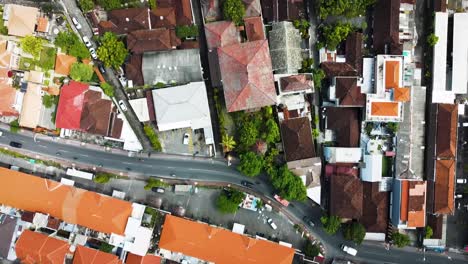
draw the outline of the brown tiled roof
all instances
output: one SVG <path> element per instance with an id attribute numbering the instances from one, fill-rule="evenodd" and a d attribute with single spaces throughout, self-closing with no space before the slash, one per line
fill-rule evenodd
<path id="1" fill-rule="evenodd" d="M 357 78 L 348 78 L 336 78 L 336 97 L 339 101 L 339 105 L 346 106 L 365 106 L 366 102 L 366 95 L 361 92 L 361 88 L 357 84 Z"/>
<path id="2" fill-rule="evenodd" d="M 431 227 L 433 231 L 433 233 L 432 238 L 436 239 L 440 239 L 442 238 L 443 218 L 445 216 L 439 215 L 437 215 L 429 214 L 427 220 L 427 225 Z"/>
<path id="3" fill-rule="evenodd" d="M 9 255 L 10 247 L 12 240 L 15 236 L 17 227 L 16 227 L 18 219 L 19 218 L 15 217 L 1 213 L 0 214 L 0 219 L 3 219 L 0 222 L 0 259 L 7 259 L 8 255 Z"/>
<path id="4" fill-rule="evenodd" d="M 337 107 L 326 107 L 327 125 L 327 129 L 333 130 L 335 133 L 335 140 L 337 144 L 337 147 L 359 147 L 359 135 L 360 131 L 359 114 L 359 110 L 355 108 Z"/>
<path id="5" fill-rule="evenodd" d="M 102 93 L 97 91 L 89 90 L 85 92 L 84 104 L 81 116 L 80 124 L 80 128 L 85 131 L 89 133 L 102 135 L 104 136 L 108 136 L 110 120 L 111 111 L 112 107 L 112 101 L 104 99 L 101 99 Z"/>
<path id="6" fill-rule="evenodd" d="M 117 114 L 116 112 L 112 112 L 111 119 L 112 117 L 112 121 L 110 129 L 111 130 L 109 134 L 110 134 L 111 137 L 116 138 L 120 138 L 121 136 L 122 129 L 123 125 L 123 120 L 119 118 L 117 118 Z"/>
<path id="7" fill-rule="evenodd" d="M 297 118 L 285 120 L 281 123 L 281 131 L 285 153 L 286 160 L 289 161 L 299 160 L 316 157 L 314 144 L 312 136 L 310 121 L 306 116 L 301 118 Z"/>
<path id="8" fill-rule="evenodd" d="M 197 49 L 199 48 L 199 44 L 198 40 L 183 40 L 179 47 L 181 49 Z"/>
<path id="9" fill-rule="evenodd" d="M 158 28 L 159 29 L 147 30 L 140 30 L 134 31 L 128 34 L 127 39 L 127 48 L 132 52 L 138 54 L 151 51 L 160 51 L 174 49 L 181 44 L 181 40 L 176 37 L 174 30 L 170 29 Z"/>
<path id="10" fill-rule="evenodd" d="M 363 34 L 358 32 L 354 32 L 350 34 L 349 34 L 346 40 L 346 62 L 353 66 L 357 71 L 360 74 L 362 74 L 362 44 L 363 46 L 362 38 Z"/>
<path id="11" fill-rule="evenodd" d="M 375 50 L 377 54 L 383 54 L 402 55 L 402 46 L 399 42 L 399 14 L 400 0 L 386 0 L 384 1 L 377 1 L 374 7 L 374 16 L 373 45 Z M 385 53 L 386 47 L 387 46 L 388 51 L 389 52 Z"/>
<path id="12" fill-rule="evenodd" d="M 172 28 L 176 26 L 176 20 L 175 9 L 172 7 L 158 7 L 150 11 L 151 24 L 152 28 L 161 28 L 163 27 L 168 28 Z"/>
<path id="13" fill-rule="evenodd" d="M 438 104 L 437 120 L 436 153 L 436 157 L 444 157 L 448 158 L 455 157 L 456 152 L 457 134 L 457 106 L 453 104 Z"/>
<path id="14" fill-rule="evenodd" d="M 357 72 L 351 65 L 347 63 L 331 62 L 322 62 L 320 66 L 324 71 L 327 77 L 330 78 L 340 76 L 357 76 Z"/>
<path id="15" fill-rule="evenodd" d="M 385 233 L 388 225 L 389 198 L 389 192 L 379 192 L 379 182 L 362 182 L 363 186 L 363 210 L 362 217 L 360 221 L 366 228 L 366 232 L 381 232 Z"/>
<path id="16" fill-rule="evenodd" d="M 434 12 L 446 12 L 447 8 L 447 0 L 434 0 Z"/>
<path id="17" fill-rule="evenodd" d="M 193 24 L 191 1 L 189 0 L 157 0 L 157 8 L 163 8 L 172 7 L 175 9 L 176 17 L 176 24 L 179 25 L 189 25 Z"/>
<path id="18" fill-rule="evenodd" d="M 149 29 L 149 10 L 145 7 L 140 8 L 135 8 L 121 9 L 113 10 L 108 12 L 108 21 L 101 21 L 99 24 L 100 32 L 103 33 L 109 31 L 113 32 L 117 34 L 126 34 L 136 30 Z"/>
<path id="19" fill-rule="evenodd" d="M 56 58 L 55 67 L 55 73 L 63 75 L 69 75 L 71 69 L 72 63 L 73 65 L 76 61 L 77 63 L 77 58 L 69 55 L 63 54 L 58 54 Z"/>
<path id="20" fill-rule="evenodd" d="M 146 96 L 148 108 L 150 121 L 155 121 L 156 119 L 154 104 L 153 95 L 152 97 L 152 92 L 153 91 L 149 90 L 146 92 Z"/>
<path id="21" fill-rule="evenodd" d="M 435 168 L 436 172 L 434 194 L 434 214 L 452 214 L 454 211 L 454 196 L 455 174 L 455 160 L 437 160 Z"/>
<path id="22" fill-rule="evenodd" d="M 408 209 L 407 213 L 408 215 L 407 223 L 408 227 L 424 227 L 426 223 L 425 224 L 426 212 L 426 181 L 408 181 L 409 186 Z"/>
<path id="23" fill-rule="evenodd" d="M 293 75 L 285 77 L 280 78 L 280 84 L 282 93 L 283 92 L 290 92 L 301 91 L 305 90 L 312 89 L 313 83 L 310 77 L 312 77 L 310 75 L 302 74 L 296 74 L 298 75 Z"/>
<path id="24" fill-rule="evenodd" d="M 47 227 L 54 230 L 58 230 L 60 225 L 62 221 L 60 219 L 50 216 L 49 216 L 48 220 Z"/>
<path id="25" fill-rule="evenodd" d="M 27 211 L 23 211 L 21 215 L 21 220 L 27 222 L 32 223 L 33 219 L 34 219 L 35 213 L 33 212 Z"/>
<path id="26" fill-rule="evenodd" d="M 262 0 L 261 3 L 262 10 L 262 14 L 266 22 L 275 22 L 287 20 L 296 20 L 305 17 L 305 12 L 303 0 Z"/>
<path id="27" fill-rule="evenodd" d="M 245 28 L 246 34 L 249 41 L 261 40 L 265 39 L 265 35 L 264 31 L 262 18 L 259 16 L 257 17 L 252 17 L 244 18 Z"/>
<path id="28" fill-rule="evenodd" d="M 332 175 L 330 178 L 330 214 L 338 216 L 342 218 L 355 219 L 361 219 L 363 212 L 363 187 L 362 183 L 360 179 L 356 177 L 341 175 Z"/>
<path id="29" fill-rule="evenodd" d="M 125 64 L 125 72 L 128 79 L 133 81 L 134 85 L 140 86 L 144 85 L 144 81 L 142 73 L 142 54 L 132 54 L 130 58 L 129 62 Z"/>

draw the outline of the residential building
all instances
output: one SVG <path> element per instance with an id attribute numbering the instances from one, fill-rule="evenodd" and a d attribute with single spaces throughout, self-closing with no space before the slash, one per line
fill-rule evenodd
<path id="1" fill-rule="evenodd" d="M 14 260 L 14 250 L 12 250 L 13 246 L 16 236 L 16 228 L 18 220 L 17 217 L 4 214 L 0 213 L 0 238 L 1 236 L 0 245 L 0 261 L 4 259 Z"/>
<path id="2" fill-rule="evenodd" d="M 367 182 L 380 182 L 382 179 L 382 168 L 383 158 L 384 158 L 382 154 L 364 154 L 363 157 L 363 166 L 361 169 L 361 180 Z"/>
<path id="3" fill-rule="evenodd" d="M 64 263 L 66 258 L 69 251 L 70 245 L 66 241 L 51 237 L 47 235 L 39 233 L 29 230 L 24 230 L 21 234 L 15 246 L 16 254 L 19 260 L 24 263 L 43 263 L 60 264 Z"/>
<path id="4" fill-rule="evenodd" d="M 331 78 L 335 77 L 344 76 L 357 76 L 357 72 L 355 68 L 348 63 L 328 61 L 326 62 L 322 62 L 320 65 L 321 69 L 324 70 L 326 77 L 331 79 Z"/>
<path id="5" fill-rule="evenodd" d="M 194 23 L 193 16 L 192 5 L 191 0 L 157 0 L 155 5 L 159 8 L 168 8 L 172 7 L 175 9 L 177 25 L 179 26 L 186 25 L 190 25 Z"/>
<path id="6" fill-rule="evenodd" d="M 5 116 L 18 117 L 22 107 L 23 96 L 24 94 L 12 87 L 12 80 L 8 76 L 9 69 L 0 68 L 0 116 Z"/>
<path id="7" fill-rule="evenodd" d="M 36 32 L 45 33 L 47 33 L 48 32 L 50 27 L 49 20 L 46 16 L 42 16 L 38 18 L 37 23 Z"/>
<path id="8" fill-rule="evenodd" d="M 39 9 L 34 7 L 25 6 L 13 4 L 6 4 L 3 11 L 3 16 L 4 24 L 8 29 L 8 34 L 14 36 L 23 37 L 29 35 L 33 35 L 39 13 Z"/>
<path id="9" fill-rule="evenodd" d="M 128 33 L 127 38 L 127 47 L 132 53 L 139 54 L 146 52 L 153 51 L 160 51 L 176 49 L 177 47 L 181 45 L 181 40 L 177 37 L 174 29 L 156 28 L 157 29 L 147 30 L 146 29 L 140 30 L 136 30 Z"/>
<path id="10" fill-rule="evenodd" d="M 261 11 L 262 13 L 261 7 L 260 0 L 242 0 L 243 3 L 245 7 L 245 17 L 257 17 L 261 16 Z"/>
<path id="11" fill-rule="evenodd" d="M 203 130 L 206 145 L 207 144 L 214 144 L 214 141 L 210 113 L 206 88 L 204 82 L 193 82 L 185 85 L 172 87 L 161 89 L 156 89 L 152 91 L 152 95 L 154 102 L 154 109 L 156 116 L 156 122 L 159 131 L 166 131 L 174 129 L 186 128 L 190 128 L 193 130 Z"/>
<path id="12" fill-rule="evenodd" d="M 360 78 L 352 76 L 349 77 L 345 76 L 339 77 L 333 77 L 328 92 L 329 100 L 335 103 L 336 106 L 359 107 L 364 107 L 366 103 L 366 95 L 361 92 L 361 88 L 359 84 Z"/>
<path id="13" fill-rule="evenodd" d="M 307 197 L 311 199 L 316 203 L 320 205 L 321 203 L 321 183 L 320 179 L 322 164 L 320 157 L 314 157 L 310 158 L 292 161 L 287 162 L 287 166 L 290 171 L 297 176 L 300 177 L 306 187 L 307 193 Z"/>
<path id="14" fill-rule="evenodd" d="M 55 73 L 58 74 L 67 76 L 70 74 L 71 66 L 75 63 L 77 62 L 77 58 L 69 55 L 63 54 L 57 54 L 56 58 L 55 67 Z"/>
<path id="15" fill-rule="evenodd" d="M 140 122 L 146 122 L 150 121 L 150 114 L 149 107 L 154 107 L 153 104 L 149 105 L 148 102 L 147 98 L 139 98 L 137 99 L 132 99 L 128 101 Z"/>
<path id="16" fill-rule="evenodd" d="M 287 20 L 289 21 L 298 20 L 305 17 L 304 0 L 261 0 L 262 14 L 266 23 L 278 22 Z"/>
<path id="17" fill-rule="evenodd" d="M 412 229 L 424 227 L 426 226 L 426 181 L 402 179 L 394 179 L 391 212 L 391 221 L 394 226 L 400 229 Z"/>
<path id="18" fill-rule="evenodd" d="M 73 264 L 122 264 L 122 260 L 121 262 L 116 255 L 104 252 L 99 250 L 93 249 L 79 245 L 78 245 L 75 250 L 73 260 Z"/>
<path id="19" fill-rule="evenodd" d="M 217 48 L 220 47 L 232 45 L 240 42 L 239 37 L 239 33 L 237 29 L 232 21 L 219 21 L 206 24 L 204 28 L 208 47 L 209 51 L 211 52 Z"/>
<path id="20" fill-rule="evenodd" d="M 130 57 L 129 61 L 125 64 L 125 69 L 126 77 L 130 82 L 130 80 L 133 82 L 134 86 L 143 86 L 144 82 L 142 70 L 142 61 L 143 55 L 141 54 L 132 54 Z"/>
<path id="21" fill-rule="evenodd" d="M 278 117 L 280 121 L 291 118 L 302 117 L 308 117 L 311 121 L 312 119 L 311 115 L 310 96 L 314 91 L 314 87 L 311 74 L 297 74 L 293 75 L 283 74 L 278 74 L 273 77 L 277 83 L 278 91 L 277 101 L 278 109 Z"/>
<path id="22" fill-rule="evenodd" d="M 284 147 L 286 161 L 291 161 L 302 160 L 315 157 L 315 148 L 313 140 L 311 128 L 310 119 L 306 117 L 302 117 L 283 120 L 280 127 Z"/>
<path id="23" fill-rule="evenodd" d="M 229 112 L 253 109 L 276 104 L 276 95 L 273 76 L 272 72 L 271 59 L 269 55 L 268 40 L 257 41 L 241 43 L 218 48 L 218 52 L 219 62 L 227 110 Z"/>
<path id="24" fill-rule="evenodd" d="M 159 252 L 165 258 L 169 259 L 181 255 L 198 259 L 204 261 L 219 263 L 234 264 L 243 263 L 247 264 L 252 263 L 292 263 L 294 255 L 294 249 L 270 241 L 252 238 L 220 228 L 211 226 L 207 224 L 196 222 L 170 215 L 166 215 L 159 245 Z"/>
<path id="25" fill-rule="evenodd" d="M 130 253 L 128 255 L 127 253 L 127 258 L 125 262 L 125 264 L 160 264 L 161 262 L 161 257 L 153 255 L 140 256 Z"/>
<path id="26" fill-rule="evenodd" d="M 340 218 L 351 219 L 359 219 L 362 217 L 363 209 L 363 187 L 362 183 L 359 178 L 348 175 L 338 174 L 330 176 L 330 194 L 329 207 L 330 215 L 339 216 Z"/>
<path id="27" fill-rule="evenodd" d="M 323 151 L 323 154 L 326 161 L 330 163 L 359 163 L 362 159 L 362 150 L 361 148 L 339 147 L 325 147 Z"/>
<path id="28" fill-rule="evenodd" d="M 400 0 L 388 0 L 386 1 L 378 1 L 374 6 L 373 36 L 373 47 L 377 54 L 402 55 L 402 45 L 400 44 L 399 35 Z"/>
<path id="29" fill-rule="evenodd" d="M 222 14 L 221 10 L 222 2 L 218 0 L 202 0 L 200 1 L 201 7 L 201 9 L 205 24 L 205 26 L 209 23 L 220 20 L 222 18 Z"/>
<path id="30" fill-rule="evenodd" d="M 255 16 L 257 17 L 246 17 L 242 20 L 244 20 L 244 26 L 248 42 L 249 41 L 265 40 L 265 35 L 263 22 L 261 17 L 259 16 Z M 247 1 L 251 1 L 254 2 L 256 1 L 249 0 Z M 259 0 L 255 0 L 258 2 L 259 2 Z"/>
<path id="31" fill-rule="evenodd" d="M 354 148 L 360 146 L 360 124 L 359 119 L 360 113 L 358 108 L 342 107 L 326 107 L 325 110 L 325 128 L 326 140 L 335 142 L 337 147 L 350 147 Z"/>
<path id="32" fill-rule="evenodd" d="M 42 99 L 43 93 L 41 84 L 31 83 L 33 82 L 27 82 L 27 90 L 24 96 L 23 100 L 22 107 L 19 119 L 19 126 L 34 129 L 37 127 L 40 121 L 40 116 L 42 105 Z"/>
<path id="33" fill-rule="evenodd" d="M 390 194 L 386 191 L 382 191 L 380 188 L 379 183 L 375 182 L 362 182 L 363 189 L 362 212 L 362 216 L 359 220 L 364 226 L 366 230 L 365 240 L 373 240 L 384 241 L 388 225 L 389 207 L 389 198 Z"/>
<path id="34" fill-rule="evenodd" d="M 359 32 L 353 32 L 348 35 L 348 36 L 346 40 L 345 47 L 346 47 L 345 51 L 345 55 L 346 63 L 350 64 L 356 70 L 360 77 L 362 74 L 362 59 L 363 55 L 362 51 L 363 47 L 363 34 Z"/>
<path id="35" fill-rule="evenodd" d="M 302 66 L 302 52 L 301 43 L 302 39 L 300 35 L 299 30 L 295 28 L 291 22 L 283 21 L 283 22 L 272 23 L 272 29 L 269 33 L 268 37 L 269 41 L 272 66 L 273 71 L 278 74 L 285 74 L 289 73 L 292 74 L 297 73 Z"/>

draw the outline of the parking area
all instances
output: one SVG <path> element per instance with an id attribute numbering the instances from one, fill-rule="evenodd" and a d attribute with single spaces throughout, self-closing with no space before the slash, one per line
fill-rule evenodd
<path id="1" fill-rule="evenodd" d="M 189 128 L 184 128 L 182 129 L 176 129 L 168 131 L 161 131 L 157 132 L 165 153 L 176 154 L 184 154 L 204 156 L 210 156 L 209 149 L 205 143 L 205 139 L 202 131 L 197 130 L 193 130 Z M 184 143 L 184 136 L 187 133 L 190 137 Z"/>

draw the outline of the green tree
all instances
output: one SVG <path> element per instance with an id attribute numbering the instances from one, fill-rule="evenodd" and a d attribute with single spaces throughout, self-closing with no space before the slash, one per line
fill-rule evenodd
<path id="1" fill-rule="evenodd" d="M 39 57 L 41 51 L 43 47 L 44 40 L 40 38 L 35 37 L 31 35 L 26 36 L 20 40 L 20 44 L 23 51 L 30 54 L 35 58 Z"/>
<path id="2" fill-rule="evenodd" d="M 322 32 L 322 36 L 325 42 L 326 46 L 328 50 L 336 50 L 337 46 L 343 41 L 347 38 L 348 34 L 352 32 L 353 28 L 352 30 L 351 24 L 347 23 L 336 23 L 333 25 L 328 25 L 323 27 Z"/>
<path id="3" fill-rule="evenodd" d="M 122 0 L 96 0 L 96 4 L 97 4 L 106 10 L 108 10 L 117 9 L 122 7 Z"/>
<path id="4" fill-rule="evenodd" d="M 157 135 L 151 126 L 147 124 L 145 124 L 144 127 L 144 131 L 146 135 L 149 139 L 151 143 L 154 150 L 158 151 L 162 151 L 162 147 L 158 137 Z"/>
<path id="5" fill-rule="evenodd" d="M 271 148 L 268 152 L 264 159 L 264 167 L 266 172 L 270 175 L 275 173 L 276 163 L 277 156 L 279 155 L 279 150 L 275 148 Z"/>
<path id="6" fill-rule="evenodd" d="M 337 216 L 329 216 L 331 217 L 326 216 L 322 216 L 320 219 L 321 222 L 323 226 L 323 228 L 326 233 L 330 235 L 333 235 L 340 229 L 341 225 L 341 219 Z"/>
<path id="7" fill-rule="evenodd" d="M 311 240 L 309 239 L 307 239 L 307 240 L 304 247 L 304 253 L 307 257 L 312 258 L 319 255 L 320 253 L 320 248 L 317 244 L 313 245 Z"/>
<path id="8" fill-rule="evenodd" d="M 239 205 L 243 200 L 245 198 L 245 194 L 244 193 L 234 189 L 230 189 L 222 192 L 218 198 L 216 202 L 217 207 L 220 212 L 226 214 L 230 214 L 235 213 L 238 209 Z"/>
<path id="9" fill-rule="evenodd" d="M 390 122 L 386 124 L 386 128 L 390 130 L 391 132 L 396 133 L 399 129 L 399 124 L 394 122 Z"/>
<path id="10" fill-rule="evenodd" d="M 100 59 L 104 63 L 106 67 L 112 67 L 116 68 L 123 64 L 124 61 L 128 54 L 128 52 L 123 42 L 117 38 L 116 34 L 107 31 L 101 39 L 101 45 L 96 52 Z"/>
<path id="11" fill-rule="evenodd" d="M 42 102 L 46 109 L 47 108 L 51 108 L 58 103 L 58 96 L 48 95 L 50 94 L 45 94 L 42 98 Z"/>
<path id="12" fill-rule="evenodd" d="M 291 201 L 293 200 L 304 201 L 307 197 L 306 189 L 300 177 L 296 176 L 288 169 L 286 165 L 284 165 L 270 175 L 271 180 L 274 188 L 278 191 L 280 196 L 284 199 Z"/>
<path id="13" fill-rule="evenodd" d="M 97 172 L 94 178 L 93 179 L 94 182 L 103 184 L 108 182 L 112 179 L 117 178 L 117 176 L 113 174 L 104 172 Z"/>
<path id="14" fill-rule="evenodd" d="M 101 81 L 100 86 L 104 93 L 105 94 L 110 97 L 114 97 L 114 87 L 108 83 L 106 82 L 102 82 Z"/>
<path id="15" fill-rule="evenodd" d="M 46 71 L 54 69 L 55 63 L 56 53 L 56 49 L 54 48 L 48 48 L 45 50 L 45 54 L 46 58 L 43 59 L 41 58 L 42 65 L 41 63 L 40 67 Z M 41 57 L 43 56 L 44 56 L 44 52 L 43 50 Z"/>
<path id="16" fill-rule="evenodd" d="M 357 222 L 352 222 L 354 223 L 348 224 L 344 230 L 344 238 L 352 241 L 359 245 L 363 242 L 366 232 L 366 231 L 365 227 L 361 224 Z"/>
<path id="17" fill-rule="evenodd" d="M 427 42 L 430 47 L 432 47 L 436 45 L 439 39 L 440 38 L 433 33 L 431 33 L 427 38 Z"/>
<path id="18" fill-rule="evenodd" d="M 10 122 L 10 132 L 14 133 L 18 133 L 20 129 L 19 123 L 17 119 Z"/>
<path id="19" fill-rule="evenodd" d="M 72 31 L 68 30 L 69 31 L 60 31 L 55 40 L 55 45 L 61 48 L 63 52 L 64 52 L 72 56 L 74 56 L 80 59 L 85 59 L 90 58 L 90 54 L 84 43 L 82 43 L 78 36 Z"/>
<path id="20" fill-rule="evenodd" d="M 344 16 L 350 18 L 364 15 L 368 7 L 374 4 L 377 0 L 318 0 L 316 2 L 318 13 L 321 19 L 325 19 L 329 16 Z"/>
<path id="21" fill-rule="evenodd" d="M 234 149 L 234 148 L 236 144 L 235 140 L 234 140 L 233 136 L 229 136 L 228 134 L 223 134 L 222 139 L 221 145 L 222 145 L 224 153 L 225 152 L 229 152 Z"/>
<path id="22" fill-rule="evenodd" d="M 392 236 L 393 243 L 398 247 L 401 248 L 406 246 L 409 245 L 410 241 L 409 236 L 405 234 L 402 234 L 398 232 L 397 233 L 393 233 Z"/>
<path id="23" fill-rule="evenodd" d="M 90 11 L 94 9 L 94 4 L 93 0 L 79 0 L 79 5 L 83 12 L 85 13 Z"/>
<path id="24" fill-rule="evenodd" d="M 261 171 L 263 167 L 263 157 L 262 157 L 251 151 L 248 152 L 240 155 L 240 163 L 238 167 L 237 166 L 238 169 L 241 173 L 250 177 L 254 177 L 260 174 Z"/>
<path id="25" fill-rule="evenodd" d="M 156 7 L 156 0 L 148 0 L 148 5 L 150 9 L 155 9 Z"/>
<path id="26" fill-rule="evenodd" d="M 269 144 L 278 142 L 280 139 L 280 133 L 278 125 L 274 119 L 272 118 L 271 118 L 266 121 L 265 126 L 264 132 L 262 134 L 262 139 L 263 139 Z"/>
<path id="27" fill-rule="evenodd" d="M 149 178 L 146 185 L 144 187 L 145 190 L 150 190 L 155 187 L 167 187 L 170 185 L 168 184 L 163 182 L 162 180 L 154 178 Z"/>
<path id="28" fill-rule="evenodd" d="M 241 25 L 243 22 L 243 18 L 245 14 L 245 7 L 242 1 L 243 0 L 225 0 L 223 4 L 223 8 L 222 8 L 224 19 L 227 20 L 233 21 L 236 25 Z"/>
<path id="29" fill-rule="evenodd" d="M 314 88 L 317 90 L 320 90 L 321 88 L 323 79 L 326 77 L 325 73 L 322 69 L 318 69 L 316 68 L 312 70 L 313 80 L 314 84 Z"/>
<path id="30" fill-rule="evenodd" d="M 78 38 L 76 38 L 77 40 L 73 46 L 69 47 L 68 54 L 72 56 L 76 57 L 79 59 L 88 59 L 90 58 L 90 54 L 88 49 L 86 48 L 85 44 L 78 40 Z"/>
<path id="31" fill-rule="evenodd" d="M 108 253 L 111 253 L 114 247 L 114 246 L 111 245 L 105 242 L 101 242 L 99 249 L 100 251 Z"/>
<path id="32" fill-rule="evenodd" d="M 81 63 L 73 63 L 71 67 L 70 72 L 70 76 L 73 80 L 77 81 L 86 82 L 90 81 L 93 75 L 93 70 L 92 66 L 87 64 Z"/>
<path id="33" fill-rule="evenodd" d="M 184 25 L 180 26 L 176 26 L 176 34 L 178 38 L 183 39 L 190 38 L 190 37 L 194 38 L 198 37 L 199 33 L 199 29 L 197 25 Z"/>
<path id="34" fill-rule="evenodd" d="M 430 226 L 426 226 L 425 229 L 425 237 L 426 239 L 430 239 L 433 235 L 433 230 Z"/>
<path id="35" fill-rule="evenodd" d="M 248 148 L 252 146 L 256 141 L 258 137 L 259 133 L 258 127 L 254 120 L 248 120 L 242 124 L 243 125 L 239 127 L 239 139 L 240 143 L 243 148 Z"/>

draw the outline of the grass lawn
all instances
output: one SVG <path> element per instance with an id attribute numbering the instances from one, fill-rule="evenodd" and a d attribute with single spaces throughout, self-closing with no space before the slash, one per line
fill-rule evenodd
<path id="1" fill-rule="evenodd" d="M 44 69 L 45 70 L 51 70 L 53 69 L 55 65 L 56 53 L 56 49 L 52 47 L 43 47 L 43 48 L 40 54 L 40 58 L 39 63 L 40 67 Z"/>
<path id="2" fill-rule="evenodd" d="M 20 60 L 19 64 L 19 68 L 20 70 L 24 70 L 28 71 L 31 70 L 35 70 L 35 67 L 37 63 L 38 62 L 33 59 L 25 57 L 21 57 Z"/>

